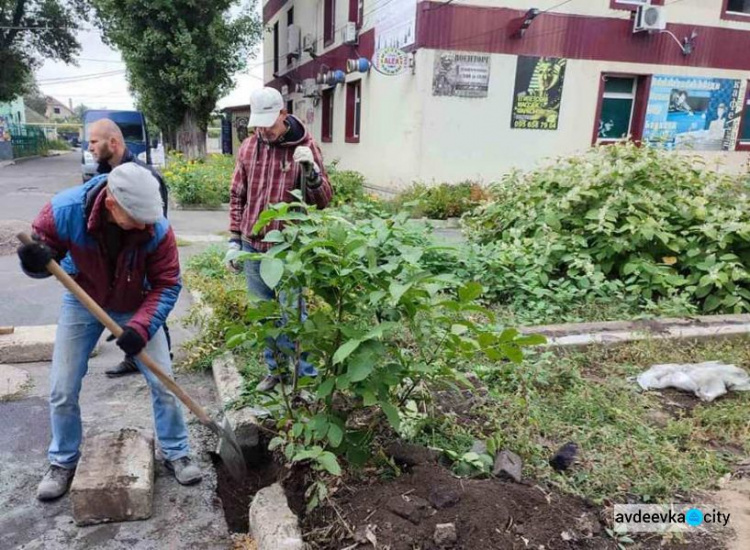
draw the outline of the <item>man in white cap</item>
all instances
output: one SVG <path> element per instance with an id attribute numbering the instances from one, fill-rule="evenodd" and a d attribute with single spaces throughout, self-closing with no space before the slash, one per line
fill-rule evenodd
<path id="1" fill-rule="evenodd" d="M 18 252 L 24 272 L 35 279 L 49 276 L 46 266 L 50 259 L 59 260 L 68 255 L 64 266 L 82 288 L 125 329 L 116 344 L 127 354 L 136 357 L 144 348 L 163 370 L 171 375 L 171 362 L 163 324 L 176 302 L 182 285 L 175 235 L 163 214 L 158 182 L 147 169 L 131 162 L 115 167 L 110 174 L 97 176 L 84 185 L 69 189 L 55 196 L 42 210 L 33 223 L 34 243 L 21 246 Z M 51 370 L 50 406 L 52 438 L 48 453 L 50 467 L 38 488 L 37 498 L 50 501 L 65 494 L 73 477 L 80 454 L 82 427 L 79 398 L 83 378 L 88 370 L 88 359 L 103 330 L 101 323 L 69 292 L 63 298 L 58 324 Z M 138 366 L 150 386 L 156 431 L 167 468 L 174 472 L 178 482 L 188 485 L 201 481 L 201 471 L 190 461 L 187 429 L 178 401 L 155 376 L 138 362 Z"/>
<path id="2" fill-rule="evenodd" d="M 302 178 L 306 178 L 306 201 L 324 209 L 332 198 L 332 189 L 326 173 L 321 152 L 311 135 L 300 120 L 287 112 L 282 96 L 277 89 L 266 87 L 252 92 L 250 100 L 251 115 L 248 126 L 256 129 L 243 143 L 239 150 L 232 182 L 230 201 L 230 248 L 251 252 L 266 252 L 274 243 L 263 242 L 265 235 L 270 231 L 282 228 L 282 223 L 274 221 L 257 234 L 252 231 L 262 212 L 272 204 L 297 201 L 290 192 L 301 187 Z M 293 348 L 282 338 L 265 350 L 265 357 L 270 373 L 258 386 L 258 391 L 271 391 L 281 380 L 277 358 L 283 355 L 280 350 Z M 245 261 L 244 268 L 249 291 L 258 297 L 267 300 L 275 298 L 274 291 L 266 285 L 260 276 L 260 261 Z M 303 358 L 296 367 L 300 376 L 313 376 L 317 374 L 313 366 Z M 230 268 L 240 272 L 244 267 L 236 262 L 230 262 Z"/>

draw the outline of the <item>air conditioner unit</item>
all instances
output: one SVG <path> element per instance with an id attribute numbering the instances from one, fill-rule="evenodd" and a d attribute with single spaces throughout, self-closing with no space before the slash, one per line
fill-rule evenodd
<path id="1" fill-rule="evenodd" d="M 633 32 L 635 33 L 645 31 L 652 32 L 666 30 L 666 13 L 663 6 L 656 6 L 646 5 L 638 8 L 635 18 Z"/>
<path id="2" fill-rule="evenodd" d="M 287 54 L 296 58 L 300 56 L 301 52 L 300 48 L 301 34 L 301 30 L 299 26 L 295 25 L 289 25 L 287 28 Z"/>
<path id="3" fill-rule="evenodd" d="M 344 44 L 358 44 L 358 33 L 357 28 L 355 22 L 347 22 L 342 31 L 342 40 Z"/>
<path id="4" fill-rule="evenodd" d="M 311 34 L 307 34 L 303 37 L 302 44 L 302 50 L 309 54 L 314 54 L 316 51 L 316 42 L 315 37 Z"/>

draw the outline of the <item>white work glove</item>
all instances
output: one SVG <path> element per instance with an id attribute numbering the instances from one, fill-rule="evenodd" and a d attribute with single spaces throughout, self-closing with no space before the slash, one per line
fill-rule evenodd
<path id="1" fill-rule="evenodd" d="M 235 273 L 241 273 L 243 269 L 242 262 L 235 260 L 234 257 L 236 257 L 237 252 L 241 251 L 241 246 L 240 242 L 234 241 L 229 241 L 228 251 L 225 258 L 225 262 L 227 269 Z"/>
<path id="2" fill-rule="evenodd" d="M 320 172 L 320 168 L 314 160 L 313 152 L 310 147 L 304 146 L 300 146 L 295 149 L 293 157 L 294 162 L 311 171 L 310 178 L 312 180 L 316 179 Z"/>

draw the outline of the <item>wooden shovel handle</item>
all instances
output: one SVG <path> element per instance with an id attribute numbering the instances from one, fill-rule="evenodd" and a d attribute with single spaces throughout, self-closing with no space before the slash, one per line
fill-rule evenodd
<path id="1" fill-rule="evenodd" d="M 64 271 L 53 258 L 46 264 L 46 269 L 62 283 L 64 287 L 72 293 L 90 313 L 96 317 L 112 334 L 119 338 L 123 332 L 122 328 Z M 202 407 L 191 398 L 173 379 L 168 376 L 144 350 L 135 357 L 143 364 L 175 395 L 187 406 L 204 425 L 211 427 L 215 424 Z M 18 233 L 17 238 L 23 244 L 27 245 L 35 242 L 25 233 Z"/>

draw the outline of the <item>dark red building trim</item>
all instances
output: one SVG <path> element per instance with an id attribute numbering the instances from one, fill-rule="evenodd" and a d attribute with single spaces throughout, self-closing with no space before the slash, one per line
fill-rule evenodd
<path id="1" fill-rule="evenodd" d="M 725 20 L 737 21 L 741 21 L 750 24 L 750 15 L 740 15 L 733 13 L 728 12 L 728 8 L 729 0 L 723 0 L 721 14 L 721 18 Z"/>
<path id="2" fill-rule="evenodd" d="M 610 0 L 610 7 L 611 9 L 631 11 L 636 11 L 638 7 L 637 5 L 631 5 L 622 3 L 617 0 Z M 664 0 L 651 0 L 651 5 L 664 5 Z"/>
<path id="3" fill-rule="evenodd" d="M 263 23 L 266 24 L 281 10 L 288 0 L 269 0 L 263 7 Z"/>
<path id="4" fill-rule="evenodd" d="M 345 70 L 347 60 L 362 57 L 371 59 L 374 53 L 374 31 L 371 29 L 359 36 L 359 46 L 349 45 L 340 45 L 330 50 L 324 54 L 288 72 L 284 75 L 270 81 L 265 85 L 280 89 L 285 84 L 290 86 L 307 78 L 314 78 L 320 70 L 332 70 L 336 69 Z"/>
<path id="5" fill-rule="evenodd" d="M 521 39 L 512 37 L 524 15 L 524 10 L 423 2 L 418 4 L 417 47 L 521 55 L 562 57 L 572 59 L 587 59 L 736 70 L 750 70 L 750 56 L 743 53 L 750 51 L 750 31 L 736 29 L 678 24 L 668 24 L 668 29 L 679 37 L 689 36 L 694 29 L 698 32 L 694 52 L 686 57 L 671 37 L 665 34 L 632 33 L 632 21 L 623 18 L 585 16 L 547 12 L 536 18 Z M 428 9 L 442 5 L 442 9 Z"/>
<path id="6" fill-rule="evenodd" d="M 334 89 L 327 89 L 322 92 L 322 109 L 321 132 L 321 142 L 333 142 L 333 130 L 332 123 L 334 104 Z"/>

